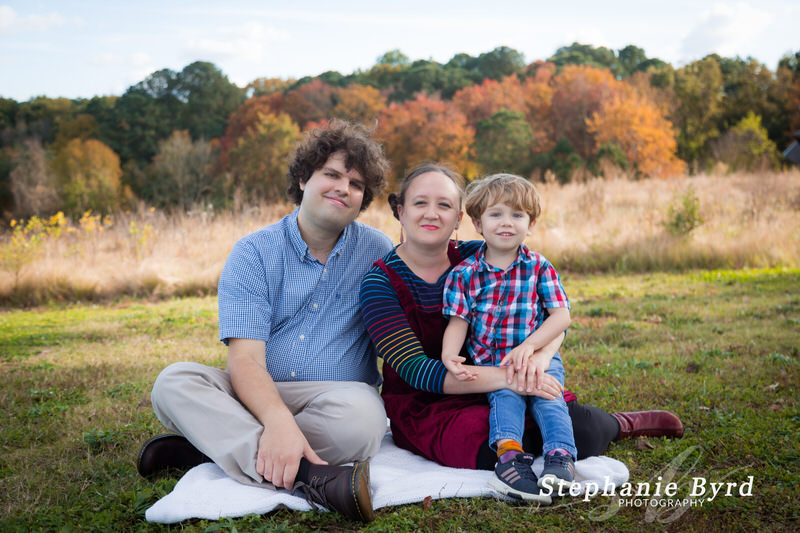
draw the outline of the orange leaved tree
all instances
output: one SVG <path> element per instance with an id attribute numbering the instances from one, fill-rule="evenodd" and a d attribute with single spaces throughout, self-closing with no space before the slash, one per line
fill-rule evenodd
<path id="1" fill-rule="evenodd" d="M 555 138 L 551 140 L 555 143 L 565 139 L 580 157 L 587 160 L 594 156 L 597 146 L 591 133 L 587 131 L 587 120 L 600 110 L 604 102 L 610 99 L 622 84 L 615 79 L 609 70 L 585 66 L 568 65 L 552 79 L 551 86 L 553 90 L 550 109 L 550 130 Z"/>
<path id="2" fill-rule="evenodd" d="M 586 120 L 587 131 L 594 136 L 595 148 L 608 144 L 619 146 L 629 162 L 641 175 L 659 177 L 672 177 L 685 172 L 685 163 L 676 157 L 677 143 L 672 125 L 663 115 L 659 108 L 628 84 L 620 84 L 615 94 L 601 103 L 600 108 Z"/>
<path id="3" fill-rule="evenodd" d="M 479 121 L 488 119 L 502 109 L 524 113 L 526 109 L 525 95 L 522 84 L 516 74 L 504 78 L 499 81 L 486 78 L 481 84 L 469 86 L 457 91 L 453 97 L 452 102 L 467 118 L 471 126 L 476 126 Z"/>
<path id="4" fill-rule="evenodd" d="M 447 162 L 469 178 L 475 173 L 474 165 L 470 160 L 470 148 L 474 140 L 475 130 L 468 124 L 466 116 L 450 103 L 432 99 L 420 92 L 415 99 L 399 104 L 395 103 L 384 109 L 379 119 L 377 138 L 383 142 L 392 165 L 394 177 L 398 180 L 406 170 L 418 163 L 425 161 L 436 161 Z"/>
<path id="5" fill-rule="evenodd" d="M 345 88 L 339 88 L 335 90 L 335 97 L 337 102 L 333 110 L 333 117 L 342 118 L 350 121 L 359 122 L 367 124 L 375 120 L 380 114 L 381 110 L 386 107 L 386 99 L 379 90 L 373 87 L 356 84 L 352 84 Z"/>

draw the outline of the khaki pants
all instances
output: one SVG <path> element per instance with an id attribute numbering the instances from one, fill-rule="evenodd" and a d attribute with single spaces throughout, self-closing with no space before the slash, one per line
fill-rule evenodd
<path id="1" fill-rule="evenodd" d="M 183 435 L 197 448 L 209 457 L 231 477 L 243 483 L 264 487 L 272 487 L 256 471 L 256 458 L 259 439 L 265 429 L 237 398 L 227 371 L 191 362 L 173 363 L 162 371 L 155 381 L 151 395 L 153 408 L 157 417 L 168 430 Z M 275 384 L 281 397 L 311 446 L 320 457 L 333 465 L 368 460 L 376 454 L 386 430 L 386 416 L 382 401 L 375 387 L 357 382 L 318 381 L 314 382 L 283 382 Z"/>

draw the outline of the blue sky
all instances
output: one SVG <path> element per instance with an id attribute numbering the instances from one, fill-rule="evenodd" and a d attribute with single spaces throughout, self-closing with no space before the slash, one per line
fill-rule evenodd
<path id="1" fill-rule="evenodd" d="M 618 49 L 632 43 L 643 48 L 647 54 L 679 66 L 713 52 L 726 56 L 752 56 L 774 70 L 781 55 L 800 50 L 797 23 L 800 18 L 800 3 L 784 0 L 724 2 L 686 1 L 523 1 L 416 1 L 253 1 L 100 1 L 0 0 L 0 96 L 22 101 L 38 95 L 72 98 L 122 94 L 126 88 L 162 67 L 177 70 L 198 59 L 214 62 L 233 82 L 242 85 L 258 77 L 290 78 L 336 70 L 345 74 L 370 67 L 386 50 L 399 49 L 412 59 L 445 61 L 461 51 L 475 56 L 504 44 L 523 53 L 527 61 L 548 58 L 558 47 L 577 42 Z"/>

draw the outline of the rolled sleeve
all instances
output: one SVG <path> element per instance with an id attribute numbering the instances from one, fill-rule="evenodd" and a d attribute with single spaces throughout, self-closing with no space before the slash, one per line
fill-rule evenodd
<path id="1" fill-rule="evenodd" d="M 230 338 L 239 338 L 268 341 L 270 337 L 270 329 L 272 310 L 268 286 L 265 279 L 265 269 L 260 256 L 250 242 L 240 241 L 234 247 L 229 255 L 220 277 L 218 288 L 219 322 L 219 339 L 227 345 Z"/>
<path id="2" fill-rule="evenodd" d="M 536 287 L 540 303 L 545 308 L 570 308 L 569 301 L 557 271 L 547 260 L 543 260 L 539 273 L 539 278 Z"/>
<path id="3" fill-rule="evenodd" d="M 469 321 L 470 309 L 467 290 L 465 282 L 460 270 L 456 269 L 451 272 L 447 277 L 444 285 L 442 314 L 445 316 L 456 316 Z"/>

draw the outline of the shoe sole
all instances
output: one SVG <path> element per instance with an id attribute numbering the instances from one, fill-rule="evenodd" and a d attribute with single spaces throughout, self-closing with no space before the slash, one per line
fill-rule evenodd
<path id="1" fill-rule="evenodd" d="M 355 462 L 351 486 L 353 491 L 353 496 L 356 502 L 356 507 L 360 519 L 365 522 L 369 522 L 375 519 L 374 511 L 372 507 L 369 476 L 369 462 L 361 463 Z"/>
<path id="2" fill-rule="evenodd" d="M 548 486 L 553 492 L 551 494 L 560 495 L 568 495 L 570 490 L 574 483 L 574 482 L 562 479 L 552 474 L 542 476 L 538 480 L 538 486 L 543 489 L 545 488 L 545 481 L 549 481 Z"/>
<path id="3" fill-rule="evenodd" d="M 543 505 L 549 505 L 552 503 L 552 499 L 549 495 L 521 492 L 522 491 L 517 491 L 505 484 L 496 477 L 492 477 L 488 482 L 489 486 L 499 493 L 518 500 L 537 502 Z"/>

